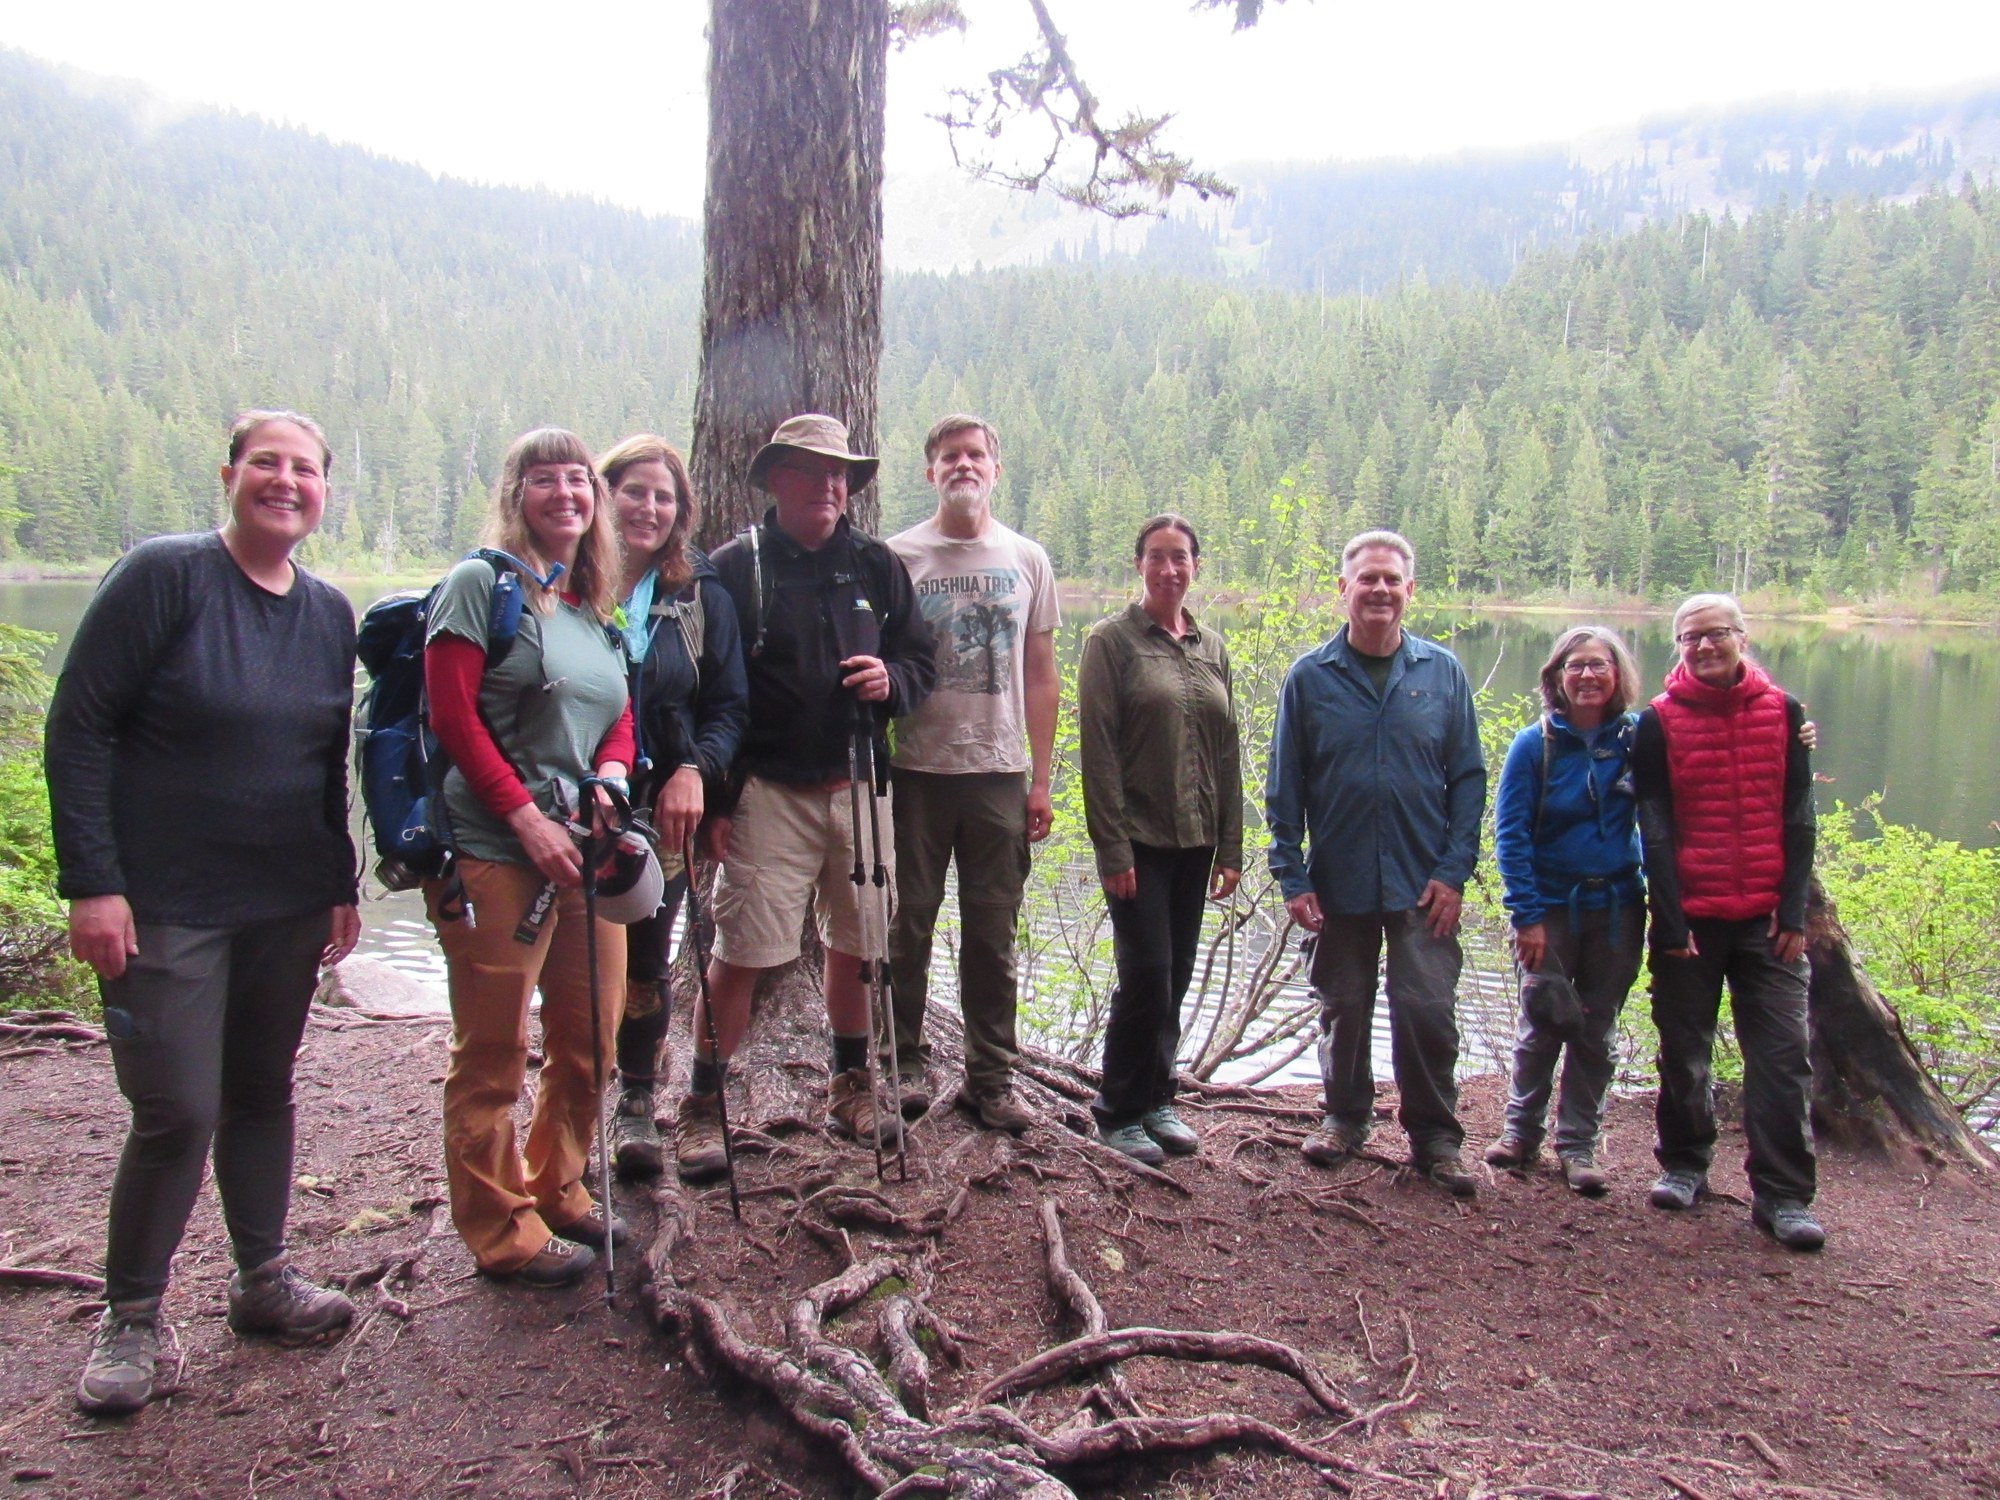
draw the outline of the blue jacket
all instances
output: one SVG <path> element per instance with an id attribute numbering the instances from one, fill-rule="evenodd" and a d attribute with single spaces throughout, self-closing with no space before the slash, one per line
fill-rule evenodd
<path id="1" fill-rule="evenodd" d="M 1413 909 L 1430 879 L 1462 890 L 1475 865 L 1487 781 L 1471 690 L 1461 666 L 1448 649 L 1406 633 L 1380 697 L 1349 647 L 1344 626 L 1332 639 L 1292 664 L 1281 690 L 1267 778 L 1266 817 L 1270 834 L 1269 865 L 1287 898 L 1313 892 L 1327 914 L 1356 915 Z"/>
<path id="2" fill-rule="evenodd" d="M 1550 714 L 1548 789 L 1542 789 L 1543 733 L 1540 721 L 1521 729 L 1509 749 L 1500 778 L 1496 802 L 1495 856 L 1505 886 L 1506 904 L 1516 928 L 1540 924 L 1551 907 L 1593 909 L 1638 901 L 1642 895 L 1637 807 L 1630 761 L 1637 716 L 1629 714 L 1607 722 L 1588 735 L 1572 728 L 1560 714 Z"/>

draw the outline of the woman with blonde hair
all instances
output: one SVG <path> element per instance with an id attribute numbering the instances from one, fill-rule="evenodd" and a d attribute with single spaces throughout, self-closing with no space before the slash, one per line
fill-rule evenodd
<path id="1" fill-rule="evenodd" d="M 736 614 L 706 555 L 689 541 L 698 507 L 682 456 L 661 437 L 641 433 L 618 442 L 596 461 L 608 491 L 622 555 L 620 623 L 627 659 L 637 745 L 633 779 L 634 805 L 651 807 L 669 871 L 692 844 L 706 809 L 720 794 L 747 720 L 747 688 Z M 670 1009 L 667 988 L 672 931 L 689 879 L 686 871 L 669 880 L 658 912 L 628 929 L 627 1003 L 615 1046 L 621 1087 L 610 1131 L 620 1176 L 655 1176 L 663 1165 L 653 1100 Z M 685 1098 L 675 1128 L 676 1159 L 681 1174 L 693 1180 L 716 1174 L 725 1162 L 714 1089 Z"/>
<path id="2" fill-rule="evenodd" d="M 457 862 L 450 882 L 426 881 L 426 900 L 446 958 L 453 1028 L 444 1099 L 445 1155 L 453 1222 L 483 1272 L 541 1286 L 567 1285 L 585 1274 L 618 1222 L 592 1201 L 582 1179 L 598 1118 L 599 1087 L 610 1062 L 592 1043 L 615 1032 L 624 985 L 625 931 L 613 922 L 597 921 L 598 973 L 594 996 L 588 970 L 581 855 L 566 823 L 582 814 L 581 786 L 592 777 L 622 786 L 634 750 L 624 657 L 613 625 L 620 566 L 606 490 L 580 437 L 559 428 L 529 431 L 509 448 L 493 496 L 485 540 L 518 562 L 527 602 L 513 643 L 488 661 L 489 604 L 500 564 L 470 556 L 450 572 L 430 615 L 424 671 L 433 729 L 450 762 L 443 793 Z M 528 1003 L 540 987 L 544 1058 L 524 1150 L 517 1148 L 512 1113 L 526 1076 Z"/>

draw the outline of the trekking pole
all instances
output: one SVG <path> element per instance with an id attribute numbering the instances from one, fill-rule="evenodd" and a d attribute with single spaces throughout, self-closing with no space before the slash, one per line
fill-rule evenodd
<path id="1" fill-rule="evenodd" d="M 691 833 L 684 838 L 683 858 L 688 887 L 687 901 L 689 938 L 693 947 L 701 1007 L 706 1021 L 705 1036 L 716 1069 L 718 1109 L 732 1214 L 740 1222 L 741 1214 L 726 1104 L 726 1066 L 722 1058 L 707 974 L 707 959 L 702 942 L 702 917 L 695 876 L 694 845 Z"/>
<path id="2" fill-rule="evenodd" d="M 860 745 L 866 732 L 865 719 L 857 699 L 854 705 L 853 730 L 848 742 L 850 822 L 854 860 L 851 877 L 856 889 L 857 914 L 862 930 L 862 948 L 871 948 L 867 931 L 866 879 L 860 805 Z M 877 1018 L 871 991 L 867 1011 L 867 1079 L 874 1130 L 873 1142 L 877 1182 L 885 1180 L 879 1086 L 878 1036 Z M 865 952 L 860 958 L 861 966 L 860 976 L 865 990 L 873 983 L 873 965 Z"/>
<path id="3" fill-rule="evenodd" d="M 890 1078 L 890 1105 L 898 1124 L 896 1152 L 900 1181 L 907 1182 L 907 1152 L 901 1112 L 901 1075 L 892 999 L 893 991 L 888 956 L 889 898 L 886 869 L 882 854 L 880 803 L 887 768 L 877 764 L 871 739 L 869 753 L 869 813 L 877 941 L 872 961 L 871 1011 L 880 1006 L 882 1027 L 888 1039 Z"/>
<path id="4" fill-rule="evenodd" d="M 596 1102 L 596 1149 L 602 1213 L 605 1230 L 603 1248 L 606 1306 L 614 1305 L 615 1293 L 614 1211 L 608 1145 L 609 1127 L 603 1041 L 603 1020 L 599 990 L 599 969 L 596 924 L 597 868 L 608 846 L 593 830 L 598 810 L 593 795 L 600 787 L 608 793 L 623 824 L 630 825 L 630 807 L 616 790 L 592 775 L 578 785 L 579 815 L 584 824 L 582 884 L 586 919 L 586 954 L 591 1022 L 592 1073 Z"/>

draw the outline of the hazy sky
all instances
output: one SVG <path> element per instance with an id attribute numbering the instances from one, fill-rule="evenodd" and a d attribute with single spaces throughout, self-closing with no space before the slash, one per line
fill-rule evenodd
<path id="1" fill-rule="evenodd" d="M 1917 0 L 1905 5 L 1697 0 L 1641 7 L 1612 0 L 1443 0 L 1392 6 L 1373 0 L 1291 0 L 1269 6 L 1260 28 L 1232 36 L 1229 12 L 1191 14 L 1183 0 L 1049 0 L 1078 60 L 1112 114 L 1129 107 L 1175 111 L 1171 142 L 1203 162 L 1422 154 L 1560 140 L 1666 109 L 1787 94 L 1937 88 L 2000 72 L 2000 4 L 1992 0 Z M 411 0 L 247 7 L 239 0 L 81 0 L 33 5 L 14 0 L 0 10 L 0 43 L 99 73 L 139 79 L 177 100 L 231 106 L 462 177 L 576 190 L 650 210 L 697 214 L 702 191 L 704 0 L 568 0 L 568 4 Z M 939 128 L 924 118 L 952 84 L 970 84 L 1024 52 L 1032 25 L 1026 0 L 968 0 L 972 31 L 916 44 L 891 58 L 890 171 L 917 172 L 946 160 Z"/>

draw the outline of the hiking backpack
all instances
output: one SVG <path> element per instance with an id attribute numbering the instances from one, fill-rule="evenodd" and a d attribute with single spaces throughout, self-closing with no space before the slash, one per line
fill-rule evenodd
<path id="1" fill-rule="evenodd" d="M 384 886 L 398 891 L 446 874 L 453 856 L 442 788 L 448 761 L 429 726 L 424 681 L 424 647 L 443 580 L 427 589 L 402 591 L 378 600 L 365 611 L 357 631 L 357 656 L 371 678 L 356 715 L 357 773 L 378 862 L 375 873 Z M 549 588 L 564 569 L 556 563 L 545 580 L 518 558 L 499 549 L 481 548 L 467 554 L 489 563 L 495 574 L 489 602 L 485 666 L 489 671 L 507 656 L 517 638 L 524 603 L 523 578 Z"/>

